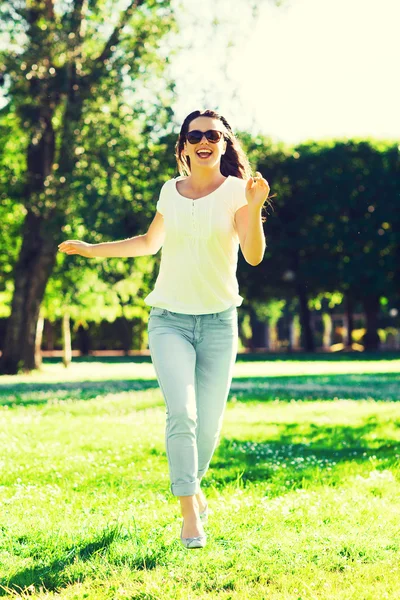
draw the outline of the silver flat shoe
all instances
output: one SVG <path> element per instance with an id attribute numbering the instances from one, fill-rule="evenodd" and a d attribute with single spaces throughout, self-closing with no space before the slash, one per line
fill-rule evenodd
<path id="1" fill-rule="evenodd" d="M 182 525 L 180 537 L 182 543 L 185 547 L 190 549 L 203 548 L 206 544 L 206 535 L 194 537 L 184 538 L 182 537 L 182 533 L 184 524 L 183 520 Z"/>
<path id="2" fill-rule="evenodd" d="M 205 508 L 203 512 L 199 513 L 199 516 L 203 524 L 203 525 L 208 523 L 208 519 L 209 513 L 208 508 L 208 504 L 207 502 Z"/>

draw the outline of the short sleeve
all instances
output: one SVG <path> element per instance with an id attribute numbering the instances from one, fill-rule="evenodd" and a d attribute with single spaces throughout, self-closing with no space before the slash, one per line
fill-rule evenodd
<path id="1" fill-rule="evenodd" d="M 233 207 L 234 213 L 240 208 L 248 204 L 246 197 L 245 190 L 247 184 L 247 180 L 243 179 L 236 178 L 236 184 L 234 192 L 234 198 Z"/>
<path id="2" fill-rule="evenodd" d="M 165 214 L 165 208 L 167 196 L 166 189 L 167 191 L 167 185 L 168 181 L 164 183 L 160 191 L 158 200 L 156 206 L 157 211 L 163 215 Z"/>

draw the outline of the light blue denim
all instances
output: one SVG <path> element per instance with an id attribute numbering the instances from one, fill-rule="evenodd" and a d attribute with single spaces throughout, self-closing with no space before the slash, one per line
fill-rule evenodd
<path id="1" fill-rule="evenodd" d="M 176 496 L 187 496 L 199 493 L 201 480 L 207 471 L 214 451 L 218 443 L 226 404 L 231 384 L 238 347 L 238 322 L 237 307 L 233 305 L 224 311 L 197 315 L 178 313 L 159 307 L 151 307 L 148 328 L 149 349 L 159 385 L 166 403 L 166 419 L 165 440 L 169 471 L 171 493 Z"/>

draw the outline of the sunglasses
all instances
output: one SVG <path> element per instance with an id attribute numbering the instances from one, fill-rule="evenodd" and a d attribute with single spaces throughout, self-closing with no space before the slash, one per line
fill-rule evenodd
<path id="1" fill-rule="evenodd" d="M 211 129 L 204 132 L 197 130 L 193 130 L 187 133 L 186 136 L 187 139 L 190 144 L 194 144 L 199 143 L 202 139 L 204 134 L 208 141 L 213 143 L 217 143 L 221 138 L 223 136 L 223 132 L 216 130 Z"/>

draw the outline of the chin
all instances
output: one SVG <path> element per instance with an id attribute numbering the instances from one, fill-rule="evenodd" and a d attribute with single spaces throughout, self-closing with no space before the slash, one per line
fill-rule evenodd
<path id="1" fill-rule="evenodd" d="M 203 164 L 206 166 L 214 166 L 216 163 L 217 165 L 218 160 L 209 160 L 205 161 L 197 157 L 196 156 L 198 164 Z"/>

